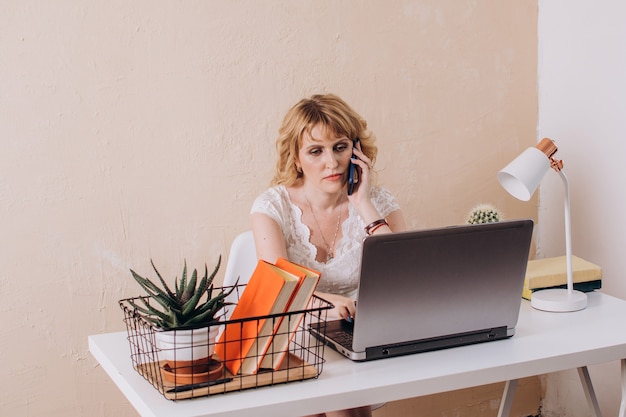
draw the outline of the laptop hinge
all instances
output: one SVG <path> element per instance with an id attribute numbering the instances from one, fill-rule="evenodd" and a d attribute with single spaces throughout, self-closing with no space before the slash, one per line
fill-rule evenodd
<path id="1" fill-rule="evenodd" d="M 460 346 L 491 341 L 500 339 L 504 339 L 512 336 L 511 332 L 508 331 L 506 326 L 501 327 L 471 332 L 461 333 L 447 336 L 400 343 L 366 348 L 366 360 L 411 354 Z"/>

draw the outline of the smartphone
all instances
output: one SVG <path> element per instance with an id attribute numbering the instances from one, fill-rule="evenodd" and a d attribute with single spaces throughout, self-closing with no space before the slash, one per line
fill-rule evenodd
<path id="1" fill-rule="evenodd" d="M 360 167 L 350 161 L 349 166 L 348 185 L 347 194 L 351 196 L 354 192 L 358 188 L 361 171 L 360 173 Z M 357 137 L 353 142 L 353 147 L 356 148 L 360 141 Z M 355 157 L 354 152 L 352 155 L 353 159 Z"/>

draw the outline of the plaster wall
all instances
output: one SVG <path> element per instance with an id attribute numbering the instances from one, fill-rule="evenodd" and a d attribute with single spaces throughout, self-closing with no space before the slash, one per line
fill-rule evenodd
<path id="1" fill-rule="evenodd" d="M 626 4 L 619 0 L 596 2 L 580 0 L 539 0 L 539 33 L 538 61 L 539 109 L 538 138 L 550 137 L 559 145 L 558 158 L 563 159 L 570 186 L 573 253 L 603 267 L 603 292 L 626 299 L 626 260 L 623 253 L 626 245 L 626 223 L 623 214 L 626 210 L 626 199 L 623 182 L 626 172 L 623 161 L 626 154 L 626 118 L 626 77 Z M 537 232 L 538 257 L 558 256 L 565 253 L 563 217 L 563 184 L 557 175 L 546 175 L 540 188 L 539 225 Z M 585 417 L 591 415 L 575 370 L 543 376 L 547 390 L 543 409 L 547 417 L 558 416 Z M 621 391 L 619 363 L 609 363 L 589 368 L 603 415 L 610 416 L 618 414 Z"/>
<path id="2" fill-rule="evenodd" d="M 274 141 L 283 113 L 302 96 L 329 91 L 343 96 L 366 119 L 379 140 L 378 180 L 396 194 L 411 228 L 464 223 L 467 211 L 477 203 L 492 202 L 509 218 L 536 217 L 536 200 L 529 204 L 515 201 L 498 186 L 495 173 L 523 149 L 535 143 L 537 120 L 537 1 L 501 2 L 496 0 L 294 1 L 77 1 L 5 0 L 0 6 L 0 289 L 2 376 L 0 380 L 0 414 L 10 416 L 133 416 L 135 412 L 88 352 L 87 335 L 124 330 L 117 301 L 139 293 L 127 269 L 148 272 L 151 257 L 166 277 L 181 273 L 184 258 L 191 268 L 214 264 L 220 254 L 226 259 L 232 238 L 250 227 L 248 213 L 251 202 L 269 183 L 275 160 Z"/>

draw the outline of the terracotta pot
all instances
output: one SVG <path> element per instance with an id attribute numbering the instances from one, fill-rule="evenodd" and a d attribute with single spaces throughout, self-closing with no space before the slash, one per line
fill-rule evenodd
<path id="1" fill-rule="evenodd" d="M 173 369 L 167 363 L 161 367 L 161 372 L 164 379 L 177 385 L 184 384 L 192 384 L 205 382 L 221 378 L 223 376 L 224 366 L 222 361 L 210 360 L 204 369 L 206 370 L 202 372 L 195 372 L 191 373 L 187 372 L 181 372 L 181 370 L 192 369 L 191 365 L 186 368 L 179 363 L 176 363 L 177 367 Z"/>

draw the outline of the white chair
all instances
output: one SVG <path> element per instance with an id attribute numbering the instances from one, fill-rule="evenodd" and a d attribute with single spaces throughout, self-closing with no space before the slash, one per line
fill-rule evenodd
<path id="1" fill-rule="evenodd" d="M 223 286 L 228 287 L 236 284 L 241 285 L 247 284 L 257 264 L 257 257 L 252 230 L 239 234 L 232 242 L 224 277 Z M 232 302 L 236 302 L 238 297 L 235 291 L 228 296 L 226 300 Z M 226 319 L 228 319 L 232 310 L 232 306 L 227 306 Z"/>

